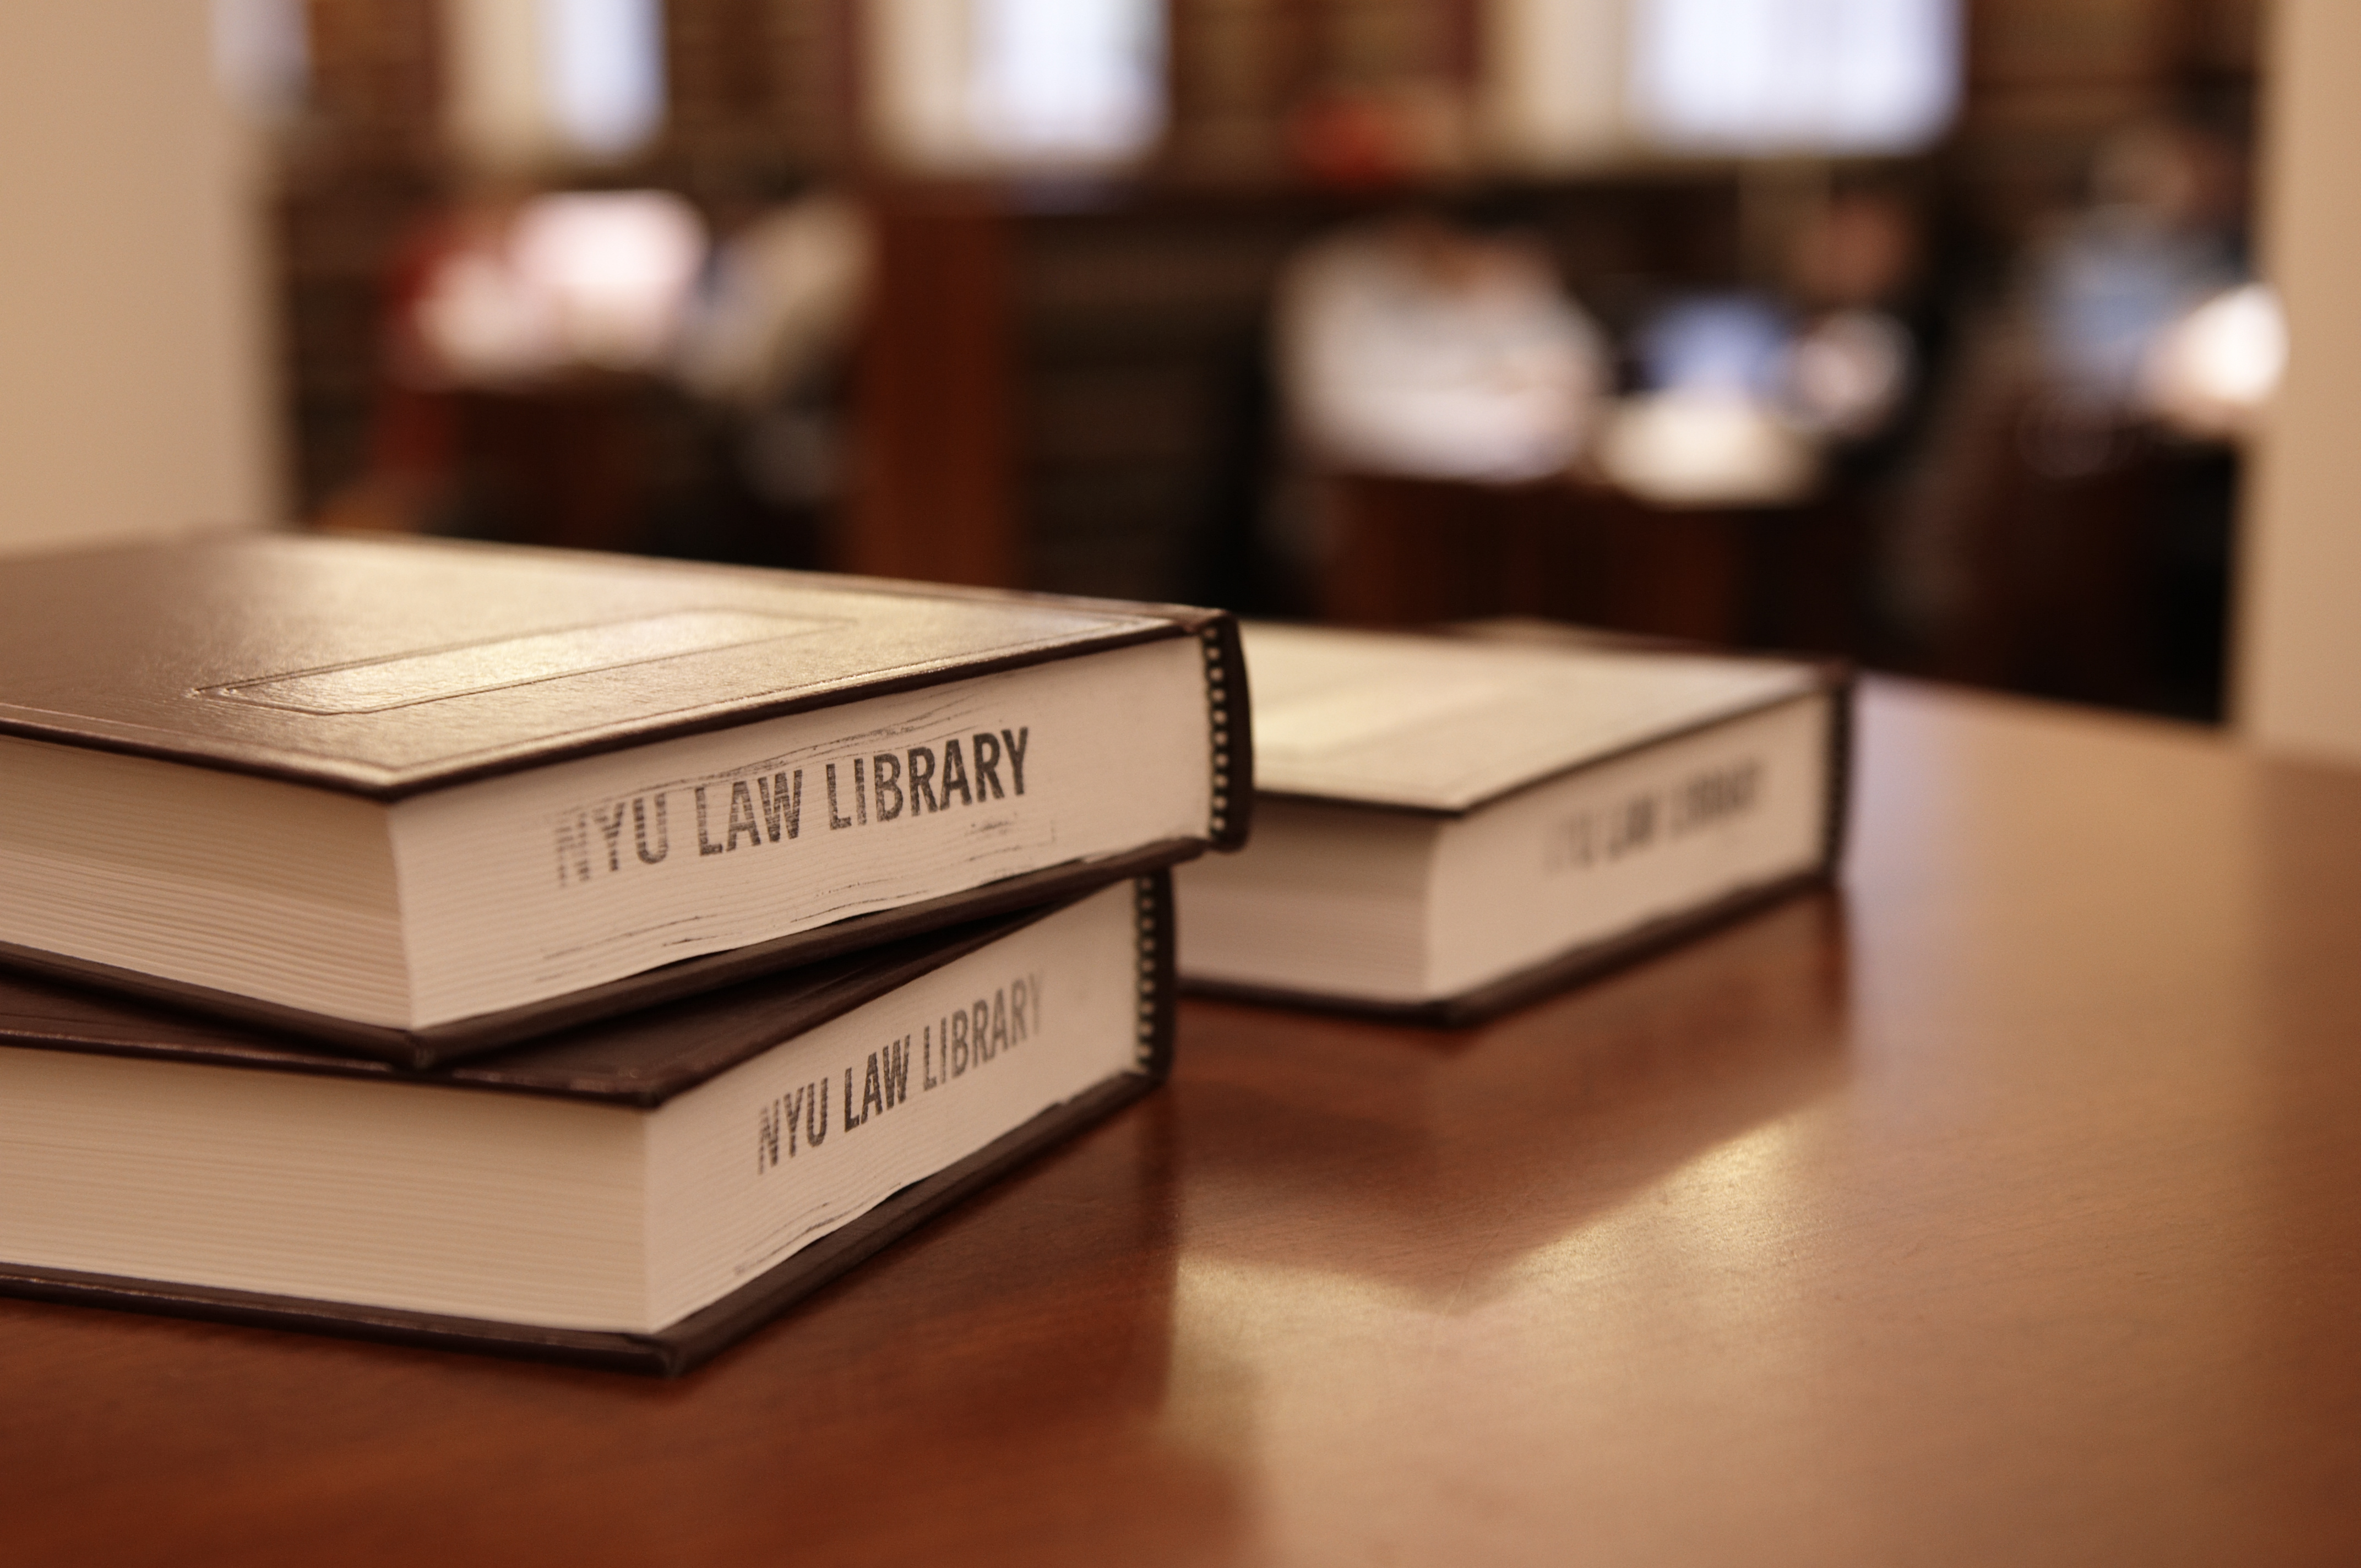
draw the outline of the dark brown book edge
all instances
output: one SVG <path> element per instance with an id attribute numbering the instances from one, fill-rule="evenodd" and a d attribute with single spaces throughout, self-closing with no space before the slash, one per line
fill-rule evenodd
<path id="1" fill-rule="evenodd" d="M 585 1099 L 651 1109 L 762 1054 L 779 1041 L 797 1036 L 1077 903 L 1087 894 L 839 957 L 783 975 L 697 993 L 657 1010 L 592 1023 L 588 1029 L 690 1031 L 706 1036 L 703 1047 L 689 1054 L 667 1053 L 659 1073 L 619 1071 L 611 1058 L 566 1072 L 533 1059 L 545 1044 L 563 1048 L 582 1031 L 564 1033 L 511 1051 L 418 1072 L 371 1058 L 319 1051 L 307 1044 L 51 980 L 0 979 L 0 1048 L 43 1049 L 320 1076 L 434 1084 L 479 1091 Z M 763 1017 L 758 1028 L 725 1027 L 713 1037 L 706 1014 L 716 1006 L 740 1014 L 751 1006 Z M 37 993 L 25 1007 L 27 985 L 47 992 L 62 1009 L 45 1008 Z"/>
<path id="2" fill-rule="evenodd" d="M 677 962 L 538 1003 L 416 1031 L 373 1025 L 41 950 L 0 942 L 0 960 L 25 971 L 181 1007 L 300 1038 L 309 1044 L 419 1070 L 446 1065 L 587 1023 L 601 1021 L 780 970 L 1056 901 L 1193 858 L 1206 847 L 1197 839 L 1163 840 L 1126 854 L 1050 867 L 911 905 L 851 918 L 758 944 Z"/>
<path id="3" fill-rule="evenodd" d="M 1395 1003 L 1214 981 L 1187 979 L 1182 984 L 1191 994 L 1264 1004 L 1275 1004 L 1425 1026 L 1461 1027 L 1477 1024 L 1588 979 L 1642 959 L 1804 892 L 1832 883 L 1840 866 L 1849 829 L 1850 777 L 1853 760 L 1853 680 L 1850 670 L 1832 671 L 1827 692 L 1830 706 L 1828 789 L 1824 806 L 1821 858 L 1812 869 L 1774 882 L 1747 888 L 1594 943 L 1584 944 L 1475 989 L 1450 997 L 1414 1003 Z"/>
<path id="4" fill-rule="evenodd" d="M 1043 1112 L 966 1157 L 899 1190 L 863 1215 L 796 1253 L 732 1293 L 658 1332 L 645 1334 L 559 1329 L 0 1263 L 0 1296 L 78 1305 L 669 1376 L 692 1370 L 861 1263 L 1058 1144 L 1157 1088 L 1170 1074 L 1175 1028 L 1173 920 L 1170 874 L 1137 879 L 1139 960 L 1138 1066 Z"/>

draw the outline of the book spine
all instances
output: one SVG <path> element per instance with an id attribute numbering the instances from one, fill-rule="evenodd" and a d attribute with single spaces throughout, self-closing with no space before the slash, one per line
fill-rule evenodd
<path id="1" fill-rule="evenodd" d="M 772 1269 L 755 1285 L 656 1334 L 626 1336 L 661 1358 L 661 1365 L 632 1367 L 674 1376 L 693 1369 L 819 1288 L 1033 1158 L 1159 1087 L 1170 1071 L 1177 1024 L 1176 931 L 1170 872 L 1159 870 L 1134 880 L 1135 932 L 1137 956 L 1137 1070 L 1116 1073 L 1078 1097 L 1050 1108 L 978 1151 L 895 1195 L 884 1203 Z"/>
<path id="2" fill-rule="evenodd" d="M 1140 1070 L 1151 1082 L 1160 1083 L 1169 1074 L 1175 1035 L 1178 990 L 1176 926 L 1172 877 L 1168 869 L 1135 879 L 1136 929 L 1139 961 L 1137 1063 Z"/>
<path id="3" fill-rule="evenodd" d="M 1204 660 L 1209 720 L 1209 758 L 1212 778 L 1208 837 L 1213 849 L 1227 851 L 1242 848 L 1248 839 L 1255 793 L 1250 701 L 1243 641 L 1237 620 L 1224 613 L 1196 629 Z"/>

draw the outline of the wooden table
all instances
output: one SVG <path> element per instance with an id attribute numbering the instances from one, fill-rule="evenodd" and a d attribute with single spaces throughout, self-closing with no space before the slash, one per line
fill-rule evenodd
<path id="1" fill-rule="evenodd" d="M 1867 696 L 1856 849 L 1842 894 L 1801 901 L 1473 1034 L 1421 1033 L 1225 1005 L 1188 1010 L 1176 1083 L 677 1385 L 34 1304 L 0 1303 L 0 1563 L 2282 1563 L 2361 1560 L 2361 775 L 2259 762 L 2196 732 L 1998 700 L 1883 686 Z"/>

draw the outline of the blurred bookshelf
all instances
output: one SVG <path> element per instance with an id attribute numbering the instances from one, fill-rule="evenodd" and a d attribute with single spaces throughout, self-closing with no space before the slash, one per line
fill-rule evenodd
<path id="1" fill-rule="evenodd" d="M 2106 136 L 2142 116 L 2198 115 L 2235 141 L 2250 135 L 2261 0 L 1965 0 L 1960 101 L 1950 131 L 1923 153 L 1863 157 L 1674 155 L 1609 133 L 1544 158 L 1503 137 L 1499 5 L 1478 0 L 1173 0 L 1161 10 L 1162 127 L 1137 159 L 1082 168 L 911 167 L 889 155 L 870 92 L 878 14 L 851 0 L 664 0 L 664 126 L 650 144 L 620 161 L 486 174 L 456 152 L 445 129 L 449 44 L 445 9 L 412 0 L 308 0 L 310 91 L 282 133 L 271 210 L 294 491 L 307 515 L 327 510 L 369 470 L 386 370 L 385 313 L 409 245 L 444 210 L 501 181 L 674 191 L 724 236 L 778 202 L 820 187 L 852 191 L 881 212 L 958 213 L 1002 283 L 955 308 L 997 317 L 961 330 L 983 358 L 947 380 L 1002 391 L 958 484 L 1003 488 L 957 526 L 994 535 L 957 556 L 970 574 L 1070 592 L 1214 599 L 1253 609 L 1316 614 L 1323 598 L 1261 547 L 1284 466 L 1268 356 L 1271 287 L 1290 255 L 1338 225 L 1413 206 L 1516 224 L 1541 239 L 1569 290 L 1615 336 L 1671 293 L 1754 285 L 1784 211 L 1844 181 L 1901 191 L 1927 214 L 1947 317 L 1968 325 L 2011 286 L 2020 258 L 2080 196 Z M 2167 545 L 2124 523 L 2070 569 L 2033 560 L 2034 583 L 1994 589 L 1947 646 L 1916 646 L 1880 630 L 1874 609 L 1817 620 L 1842 652 L 1935 674 L 2203 715 L 2218 705 L 2218 669 L 2127 676 L 2070 652 L 2075 636 L 2018 633 L 2026 617 L 2069 615 L 2085 587 L 2147 574 L 2156 605 L 2115 618 L 2126 626 L 2177 616 L 2203 639 L 2228 547 L 2189 524 Z M 784 564 L 922 564 L 928 556 L 856 490 L 830 515 L 776 546 Z M 701 460 L 697 417 L 659 389 L 641 390 L 650 516 L 674 518 L 701 503 L 684 472 Z M 2191 477 L 2174 458 L 2114 484 L 2102 513 L 2224 487 L 2220 466 Z M 726 527 L 691 528 L 669 548 L 759 556 L 760 512 Z M 1781 636 L 1782 617 L 1723 619 L 1731 637 Z M 899 442 L 855 433 L 871 453 L 907 454 L 932 438 L 917 430 Z M 923 382 L 923 345 L 898 349 Z M 1875 571 L 1865 558 L 1809 570 Z M 848 382 L 859 420 L 863 372 Z M 922 411 L 924 387 L 895 406 Z M 872 309 L 902 311 L 888 289 Z M 2082 503 L 2044 491 L 2053 510 Z"/>

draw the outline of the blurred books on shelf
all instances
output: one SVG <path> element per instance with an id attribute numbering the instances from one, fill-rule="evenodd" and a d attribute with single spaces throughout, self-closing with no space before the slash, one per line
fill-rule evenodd
<path id="1" fill-rule="evenodd" d="M 1772 659 L 1712 656 L 1526 623 L 1473 629 L 1477 636 L 1383 634 L 1253 624 L 1244 632 L 1254 690 L 1257 798 L 1255 839 L 1244 853 L 1179 872 L 1183 982 L 1208 991 L 1458 1024 L 1498 1012 L 1606 963 L 1831 875 L 1840 852 L 1846 798 L 1850 676 L 1841 667 Z"/>

